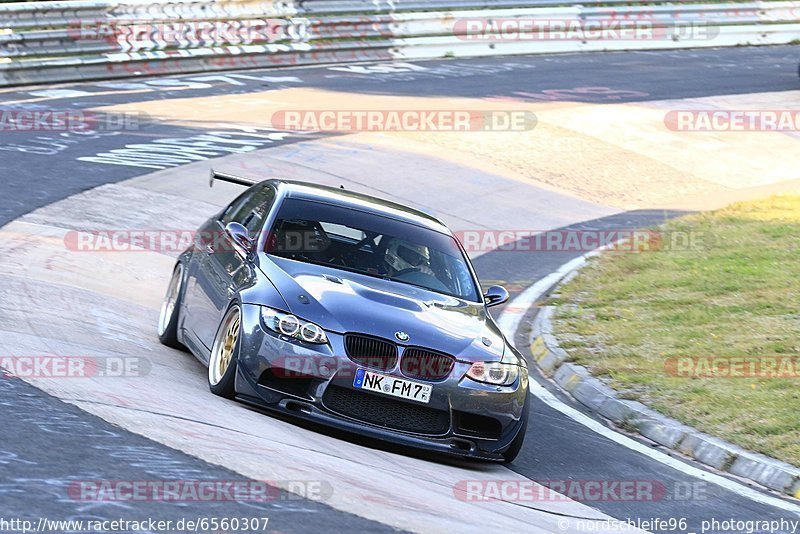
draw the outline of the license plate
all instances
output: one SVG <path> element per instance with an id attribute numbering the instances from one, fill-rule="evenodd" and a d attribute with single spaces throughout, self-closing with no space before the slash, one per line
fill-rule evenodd
<path id="1" fill-rule="evenodd" d="M 424 403 L 429 403 L 432 389 L 431 385 L 419 383 L 395 377 L 387 376 L 362 369 L 358 369 L 355 376 L 354 383 L 355 388 L 376 392 L 388 395 Z"/>

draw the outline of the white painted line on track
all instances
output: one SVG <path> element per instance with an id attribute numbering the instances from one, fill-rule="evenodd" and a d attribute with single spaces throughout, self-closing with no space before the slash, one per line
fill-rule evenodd
<path id="1" fill-rule="evenodd" d="M 766 494 L 727 478 L 698 468 L 637 441 L 605 426 L 596 420 L 564 403 L 544 387 L 532 376 L 529 382 L 531 394 L 549 406 L 592 431 L 627 448 L 644 455 L 653 460 L 691 476 L 716 485 L 748 499 L 796 514 L 800 517 L 800 506 L 779 498 Z M 499 325 L 509 340 L 513 341 L 521 321 L 531 306 L 544 295 L 546 291 L 570 272 L 586 263 L 589 257 L 597 255 L 600 251 L 592 251 L 566 263 L 525 290 L 510 303 L 498 320 Z"/>

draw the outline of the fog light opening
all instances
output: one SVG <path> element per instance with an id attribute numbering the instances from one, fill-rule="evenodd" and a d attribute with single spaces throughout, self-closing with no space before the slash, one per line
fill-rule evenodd
<path id="1" fill-rule="evenodd" d="M 451 439 L 451 448 L 467 452 L 471 451 L 474 447 L 472 443 L 466 440 L 456 439 Z"/>
<path id="2" fill-rule="evenodd" d="M 285 404 L 285 408 L 290 411 L 303 413 L 307 414 L 311 414 L 312 410 L 309 406 L 299 402 L 294 401 L 290 401 Z"/>

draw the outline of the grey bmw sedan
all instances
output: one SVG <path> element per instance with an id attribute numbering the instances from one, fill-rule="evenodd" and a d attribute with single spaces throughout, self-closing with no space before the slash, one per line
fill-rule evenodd
<path id="1" fill-rule="evenodd" d="M 230 175 L 212 172 L 212 178 L 251 186 L 198 230 L 192 246 L 178 257 L 159 318 L 159 337 L 165 345 L 188 349 L 208 367 L 208 384 L 213 393 L 271 411 L 398 444 L 467 457 L 512 462 L 523 444 L 529 411 L 527 362 L 503 335 L 488 309 L 509 299 L 506 291 L 497 285 L 482 292 L 474 270 L 461 244 L 443 223 L 426 213 L 389 201 L 336 188 L 279 180 L 256 183 Z"/>

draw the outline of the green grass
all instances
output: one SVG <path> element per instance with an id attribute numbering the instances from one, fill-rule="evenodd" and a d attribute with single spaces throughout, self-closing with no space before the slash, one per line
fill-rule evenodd
<path id="1" fill-rule="evenodd" d="M 800 378 L 689 378 L 673 376 L 665 370 L 665 359 L 679 357 L 791 356 L 800 362 L 800 196 L 784 195 L 757 202 L 737 204 L 716 212 L 693 215 L 667 223 L 662 230 L 703 234 L 700 247 L 632 253 L 610 252 L 592 260 L 576 278 L 559 290 L 556 328 L 572 358 L 608 382 L 626 398 L 637 398 L 659 411 L 699 429 L 742 446 L 800 466 Z"/>

